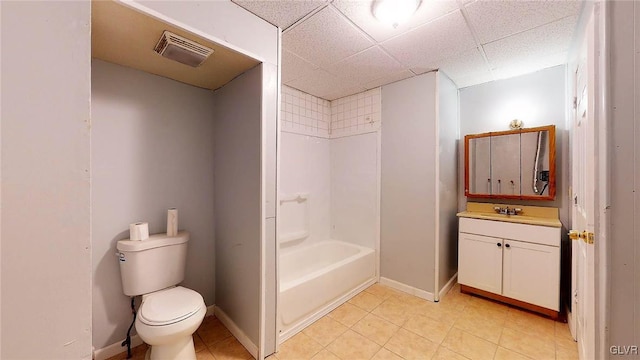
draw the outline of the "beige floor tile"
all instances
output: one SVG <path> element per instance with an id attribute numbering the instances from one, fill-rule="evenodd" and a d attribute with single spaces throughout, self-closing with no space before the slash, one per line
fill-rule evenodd
<path id="1" fill-rule="evenodd" d="M 384 299 L 380 297 L 364 291 L 349 300 L 349 303 L 355 305 L 368 312 L 372 311 L 376 307 L 382 303 Z"/>
<path id="2" fill-rule="evenodd" d="M 497 345 L 455 327 L 450 330 L 450 331 L 441 345 L 470 359 L 474 360 L 493 359 L 497 348 Z"/>
<path id="3" fill-rule="evenodd" d="M 495 317 L 478 309 L 470 308 L 465 310 L 462 314 L 456 321 L 454 325 L 457 328 L 465 331 L 496 344 L 498 343 L 505 323 L 504 317 Z"/>
<path id="4" fill-rule="evenodd" d="M 148 345 L 143 343 L 144 344 L 142 344 L 131 349 L 132 351 L 132 360 L 144 360 L 148 347 Z M 106 360 L 123 360 L 127 358 L 127 352 L 125 347 L 125 351 L 111 357 Z"/>
<path id="5" fill-rule="evenodd" d="M 506 318 L 509 314 L 510 308 L 506 305 L 498 302 L 483 298 L 479 297 L 473 296 L 468 303 L 465 312 L 470 308 L 478 310 L 490 314 L 495 317 L 502 317 Z"/>
<path id="6" fill-rule="evenodd" d="M 322 346 L 304 333 L 298 333 L 283 343 L 280 347 L 276 355 L 279 360 L 299 360 L 310 359 L 315 355 L 322 350 Z"/>
<path id="7" fill-rule="evenodd" d="M 439 321 L 423 315 L 415 315 L 408 319 L 402 327 L 413 332 L 435 343 L 440 344 L 444 339 L 451 328 L 452 325 L 444 322 Z"/>
<path id="8" fill-rule="evenodd" d="M 367 292 L 377 296 L 383 299 L 386 299 L 394 295 L 396 295 L 400 293 L 399 291 L 383 285 L 382 286 L 378 283 L 372 285 L 366 289 L 364 290 Z"/>
<path id="9" fill-rule="evenodd" d="M 464 356 L 454 352 L 442 346 L 440 346 L 433 357 L 432 360 L 468 360 L 468 358 L 464 357 Z"/>
<path id="10" fill-rule="evenodd" d="M 463 295 L 446 296 L 439 301 L 438 305 L 444 310 L 452 312 L 461 312 L 466 308 L 470 301 L 471 297 L 463 294 Z"/>
<path id="11" fill-rule="evenodd" d="M 348 330 L 328 346 L 327 349 L 340 358 L 344 360 L 357 359 L 370 359 L 379 351 L 380 347 L 379 345 L 357 333 L 351 330 Z"/>
<path id="12" fill-rule="evenodd" d="M 232 337 L 221 341 L 209 348 L 210 352 L 212 353 L 216 360 L 245 360 L 252 359 L 252 356 L 236 338 Z"/>
<path id="13" fill-rule="evenodd" d="M 568 347 L 560 346 L 556 345 L 556 360 L 577 360 L 579 359 L 579 355 L 577 346 L 576 342 L 576 346 L 572 348 Z"/>
<path id="14" fill-rule="evenodd" d="M 573 340 L 573 338 L 570 331 L 568 323 L 564 323 L 557 321 L 555 323 L 555 337 L 557 338 L 561 338 L 569 340 Z"/>
<path id="15" fill-rule="evenodd" d="M 541 338 L 552 341 L 555 337 L 555 321 L 520 309 L 512 308 L 510 310 L 504 326 L 506 327 L 523 332 L 534 337 Z"/>
<path id="16" fill-rule="evenodd" d="M 196 353 L 196 360 L 216 360 L 216 359 L 211 352 L 207 349 L 207 350 L 200 351 Z"/>
<path id="17" fill-rule="evenodd" d="M 531 336 L 527 333 L 505 327 L 502 334 L 499 344 L 503 347 L 508 349 L 535 359 L 553 359 L 555 356 L 555 344 L 551 341 L 538 337 Z"/>
<path id="18" fill-rule="evenodd" d="M 302 331 L 307 335 L 324 347 L 333 341 L 339 336 L 345 332 L 348 328 L 332 318 L 324 316 L 320 319 Z"/>
<path id="19" fill-rule="evenodd" d="M 199 335 L 195 334 L 193 334 L 193 338 L 194 346 L 196 352 L 199 352 L 203 350 L 206 350 L 207 348 L 203 341 L 201 339 Z"/>
<path id="20" fill-rule="evenodd" d="M 363 310 L 356 306 L 349 303 L 345 303 L 328 314 L 328 316 L 348 327 L 350 327 L 366 316 L 367 312 Z"/>
<path id="21" fill-rule="evenodd" d="M 312 360 L 339 360 L 341 359 L 329 351 L 325 349 L 324 349 L 321 351 L 312 358 Z"/>
<path id="22" fill-rule="evenodd" d="M 399 301 L 393 298 L 389 298 L 382 303 L 371 312 L 375 315 L 380 317 L 396 325 L 401 326 L 403 325 L 409 316 L 406 305 Z"/>
<path id="23" fill-rule="evenodd" d="M 403 360 L 403 358 L 396 354 L 390 351 L 385 348 L 381 348 L 374 356 L 371 360 Z"/>
<path id="24" fill-rule="evenodd" d="M 437 350 L 438 345 L 424 338 L 405 329 L 399 329 L 391 338 L 384 347 L 407 360 L 418 359 L 430 359 Z"/>
<path id="25" fill-rule="evenodd" d="M 498 348 L 495 355 L 494 360 L 530 360 L 532 359 L 523 355 L 507 349 L 502 347 L 498 347 Z"/>
<path id="26" fill-rule="evenodd" d="M 373 314 L 368 314 L 351 328 L 353 330 L 380 345 L 384 345 L 399 328 L 398 326 Z"/>
<path id="27" fill-rule="evenodd" d="M 232 335 L 228 330 L 217 318 L 211 316 L 205 318 L 203 322 L 196 332 L 201 339 L 207 347 L 211 347 L 216 343 L 232 336 Z"/>
<path id="28" fill-rule="evenodd" d="M 562 337 L 556 337 L 555 340 L 556 349 L 556 353 L 561 352 L 568 355 L 574 353 L 575 353 L 577 357 L 578 350 L 578 346 L 576 341 L 575 341 L 571 338 L 567 339 Z"/>
<path id="29" fill-rule="evenodd" d="M 277 354 L 273 354 L 265 358 L 265 360 L 278 360 L 277 356 L 275 355 Z"/>

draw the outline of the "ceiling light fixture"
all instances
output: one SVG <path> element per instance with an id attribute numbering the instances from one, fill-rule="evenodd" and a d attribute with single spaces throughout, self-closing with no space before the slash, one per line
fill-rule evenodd
<path id="1" fill-rule="evenodd" d="M 373 15 L 381 22 L 390 25 L 395 29 L 400 24 L 407 21 L 416 11 L 420 3 L 420 0 L 374 0 L 372 8 Z"/>

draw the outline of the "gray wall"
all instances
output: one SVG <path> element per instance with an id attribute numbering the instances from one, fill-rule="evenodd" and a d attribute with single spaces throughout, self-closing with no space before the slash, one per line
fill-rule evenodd
<path id="1" fill-rule="evenodd" d="M 437 210 L 439 215 L 438 239 L 439 247 L 439 268 L 438 272 L 439 280 L 437 292 L 439 292 L 457 272 L 458 258 L 457 210 L 458 192 L 458 166 L 457 161 L 458 157 L 459 121 L 459 105 L 458 90 L 455 85 L 442 71 L 437 72 L 438 80 L 437 90 L 438 112 L 437 124 L 438 128 L 438 165 L 439 169 L 438 178 L 438 191 L 439 201 Z"/>
<path id="2" fill-rule="evenodd" d="M 556 199 L 552 201 L 534 201 L 479 199 L 472 200 L 479 202 L 496 202 L 512 204 L 559 207 L 562 224 L 566 226 L 569 222 L 570 205 L 567 197 L 569 184 L 568 131 L 566 127 L 566 67 L 561 65 L 518 77 L 496 81 L 460 89 L 460 110 L 459 177 L 458 206 L 461 211 L 466 208 L 466 198 L 464 194 L 464 136 L 470 134 L 508 130 L 508 123 L 515 118 L 522 120 L 526 128 L 547 125 L 556 125 Z"/>
<path id="3" fill-rule="evenodd" d="M 129 298 L 123 294 L 118 262 L 115 256 L 117 240 L 129 238 L 128 225 L 133 222 L 148 220 L 151 234 L 166 232 L 166 210 L 171 207 L 179 208 L 179 229 L 191 232 L 184 285 L 197 291 L 204 297 L 206 305 L 214 305 L 214 288 L 213 143 L 213 92 L 129 68 L 94 59 L 92 63 L 92 142 L 91 153 L 92 175 L 93 337 L 93 344 L 98 349 L 124 339 L 131 320 Z"/>
<path id="4" fill-rule="evenodd" d="M 640 200 L 640 133 L 638 114 L 640 102 L 640 43 L 640 4 L 636 2 L 612 1 L 610 5 L 611 43 L 611 76 L 609 80 L 611 84 L 610 127 L 609 161 L 610 169 L 610 218 L 608 243 L 610 256 L 608 274 L 610 289 L 607 308 L 609 312 L 609 340 L 605 354 L 609 345 L 640 345 L 640 228 L 640 211 L 638 207 Z"/>
<path id="5" fill-rule="evenodd" d="M 1 2 L 2 65 L 1 126 L 2 257 L 1 262 L 2 306 L 1 321 L 2 359 L 91 359 L 90 165 L 89 160 L 90 136 L 89 113 L 90 79 L 90 2 Z"/>
<path id="6" fill-rule="evenodd" d="M 435 185 L 436 150 L 435 146 L 436 130 L 435 122 L 436 94 L 436 73 L 432 72 L 388 85 L 382 86 L 381 192 L 381 276 L 430 292 L 434 292 L 435 268 Z"/>
<path id="7" fill-rule="evenodd" d="M 225 312 L 256 346 L 259 344 L 260 311 L 261 250 L 262 228 L 265 215 L 262 211 L 262 149 L 261 120 L 262 66 L 258 66 L 238 77 L 214 93 L 215 118 L 214 133 L 214 197 L 216 222 L 215 227 L 216 242 L 215 247 L 216 305 Z"/>

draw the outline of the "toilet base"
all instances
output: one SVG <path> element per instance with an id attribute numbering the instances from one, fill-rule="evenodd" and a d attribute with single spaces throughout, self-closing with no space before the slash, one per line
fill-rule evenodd
<path id="1" fill-rule="evenodd" d="M 145 360 L 173 360 L 177 359 L 184 360 L 196 360 L 195 350 L 192 336 L 188 336 L 188 337 L 170 344 L 162 345 L 154 345 L 150 346 L 145 355 Z"/>

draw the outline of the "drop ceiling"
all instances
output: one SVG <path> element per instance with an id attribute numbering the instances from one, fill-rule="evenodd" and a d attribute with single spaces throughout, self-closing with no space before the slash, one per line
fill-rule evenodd
<path id="1" fill-rule="evenodd" d="M 256 66 L 259 62 L 242 54 L 141 13 L 131 8 L 112 1 L 92 1 L 92 57 L 133 68 L 199 87 L 214 90 L 224 85 L 235 77 Z M 154 48 L 160 37 L 165 30 L 169 31 L 205 46 L 214 49 L 214 53 L 198 67 L 192 67 L 163 57 L 155 52 Z"/>
<path id="2" fill-rule="evenodd" d="M 324 99 L 331 100 L 438 69 L 444 71 L 460 88 L 519 75 L 566 63 L 569 49 L 583 4 L 580 0 L 499 1 L 441 0 L 422 0 L 418 10 L 408 22 L 395 28 L 380 23 L 372 15 L 372 0 L 232 0 L 237 4 L 269 22 L 283 29 L 282 68 L 282 83 Z"/>

